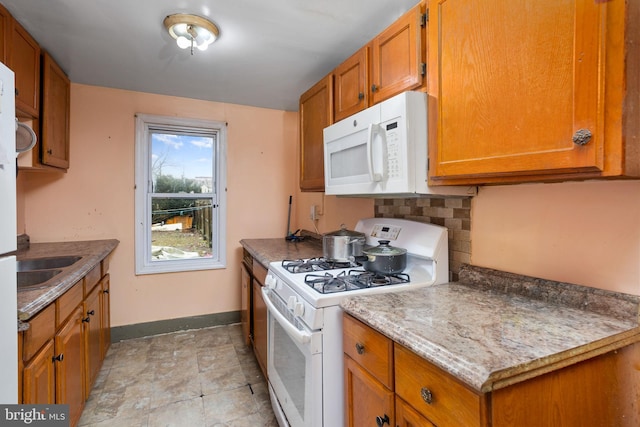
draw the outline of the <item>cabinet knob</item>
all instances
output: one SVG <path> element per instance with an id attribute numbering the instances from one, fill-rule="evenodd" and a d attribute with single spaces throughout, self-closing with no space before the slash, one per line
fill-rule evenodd
<path id="1" fill-rule="evenodd" d="M 95 315 L 95 310 L 91 310 L 87 312 L 87 315 L 91 315 L 91 316 Z"/>
<path id="2" fill-rule="evenodd" d="M 386 415 L 385 413 L 383 417 L 379 416 L 376 417 L 376 423 L 378 427 L 382 427 L 385 423 L 388 424 L 390 424 L 390 420 L 387 414 Z"/>
<path id="3" fill-rule="evenodd" d="M 106 289 L 102 292 L 105 294 L 109 294 L 109 289 Z"/>
<path id="4" fill-rule="evenodd" d="M 52 149 L 47 149 L 47 154 L 52 155 Z"/>
<path id="5" fill-rule="evenodd" d="M 360 343 L 356 343 L 355 346 L 357 353 L 361 355 L 364 354 L 365 349 L 364 345 Z"/>
<path id="6" fill-rule="evenodd" d="M 376 92 L 378 90 L 378 86 L 374 84 L 371 87 L 371 91 L 374 92 Z"/>
<path id="7" fill-rule="evenodd" d="M 359 100 L 363 100 L 364 98 L 364 94 L 363 92 L 359 92 L 358 97 Z"/>
<path id="8" fill-rule="evenodd" d="M 57 362 L 55 361 L 62 362 L 64 358 L 64 356 L 62 353 L 58 355 L 53 357 L 52 360 L 52 362 Z"/>
<path id="9" fill-rule="evenodd" d="M 420 391 L 422 399 L 423 399 L 425 403 L 430 404 L 432 404 L 433 400 L 433 395 L 431 391 L 426 387 L 422 387 Z"/>
<path id="10" fill-rule="evenodd" d="M 592 133 L 587 129 L 578 129 L 574 134 L 572 139 L 575 144 L 578 145 L 583 146 L 587 144 L 590 140 L 592 136 Z"/>
<path id="11" fill-rule="evenodd" d="M 87 323 L 91 322 L 90 321 L 90 317 L 85 317 L 87 318 L 83 318 L 82 321 L 82 322 Z"/>

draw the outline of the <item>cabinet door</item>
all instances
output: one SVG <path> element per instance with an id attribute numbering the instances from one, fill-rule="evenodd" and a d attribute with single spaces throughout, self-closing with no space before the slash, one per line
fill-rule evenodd
<path id="1" fill-rule="evenodd" d="M 83 379 L 85 366 L 84 357 L 83 322 L 83 308 L 81 304 L 55 336 L 55 356 L 57 360 L 55 364 L 56 386 L 56 404 L 69 404 L 70 425 L 75 425 L 81 415 L 85 400 L 84 383 Z"/>
<path id="2" fill-rule="evenodd" d="M 23 374 L 23 390 L 22 403 L 27 404 L 55 404 L 55 372 L 53 359 L 54 355 L 54 341 L 50 339 L 24 367 Z"/>
<path id="3" fill-rule="evenodd" d="M 38 44 L 18 22 L 12 19 L 11 24 L 12 28 L 8 54 L 8 64 L 15 74 L 15 81 L 16 97 L 15 104 L 18 115 L 24 115 L 37 118 L 39 114 L 40 86 L 40 48 Z"/>
<path id="4" fill-rule="evenodd" d="M 332 85 L 333 75 L 329 74 L 301 96 L 299 111 L 300 116 L 301 154 L 300 187 L 301 191 L 324 191 L 324 164 L 323 129 L 333 123 L 333 90 Z"/>
<path id="5" fill-rule="evenodd" d="M 7 64 L 7 60 L 9 39 L 11 35 L 11 16 L 7 9 L 0 5 L 0 60 L 3 64 Z"/>
<path id="6" fill-rule="evenodd" d="M 394 393 L 384 386 L 347 355 L 344 355 L 345 385 L 345 426 L 350 427 L 373 426 L 395 426 L 394 401 Z"/>
<path id="7" fill-rule="evenodd" d="M 368 75 L 369 53 L 369 46 L 365 46 L 337 67 L 334 71 L 334 118 L 336 122 L 364 109 L 369 105 Z"/>
<path id="8" fill-rule="evenodd" d="M 430 4 L 429 48 L 429 93 L 437 98 L 437 105 L 429 111 L 436 120 L 430 128 L 430 142 L 433 179 L 452 177 L 468 178 L 467 182 L 490 182 L 477 177 L 496 177 L 514 175 L 538 175 L 556 173 L 599 172 L 603 166 L 604 75 L 605 17 L 607 2 L 563 0 L 551 3 L 532 0 L 514 1 L 432 0 Z"/>
<path id="9" fill-rule="evenodd" d="M 100 329 L 101 362 L 105 358 L 111 342 L 110 325 L 110 275 L 106 274 L 101 281 L 100 290 L 100 304 L 101 308 Z"/>
<path id="10" fill-rule="evenodd" d="M 265 377 L 267 377 L 267 308 L 264 302 L 261 292 L 261 285 L 257 280 L 253 280 L 253 316 L 254 320 L 253 339 L 254 352 Z"/>
<path id="11" fill-rule="evenodd" d="M 413 8 L 377 36 L 372 43 L 372 105 L 401 92 L 421 87 L 424 77 L 423 40 L 424 35 L 423 14 L 424 5 L 420 3 Z"/>
<path id="12" fill-rule="evenodd" d="M 435 427 L 435 425 L 430 422 L 403 400 L 397 396 L 395 400 L 396 406 L 396 427 Z"/>
<path id="13" fill-rule="evenodd" d="M 251 305 L 250 299 L 252 282 L 251 281 L 251 276 L 244 261 L 241 265 L 241 317 L 242 331 L 245 342 L 246 345 L 250 345 L 250 309 Z"/>
<path id="14" fill-rule="evenodd" d="M 85 398 L 88 398 L 93 383 L 100 369 L 102 359 L 101 356 L 102 352 L 101 341 L 101 313 L 100 296 L 101 286 L 96 286 L 86 298 L 83 303 L 84 309 L 83 315 L 84 329 L 85 361 Z"/>
<path id="15" fill-rule="evenodd" d="M 69 168 L 70 90 L 70 83 L 67 76 L 46 51 L 42 57 L 43 62 L 42 69 L 42 110 L 41 155 L 43 164 L 64 169 Z"/>

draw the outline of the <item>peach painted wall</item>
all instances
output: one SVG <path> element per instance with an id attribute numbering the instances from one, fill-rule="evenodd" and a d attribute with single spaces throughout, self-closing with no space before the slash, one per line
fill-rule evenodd
<path id="1" fill-rule="evenodd" d="M 590 181 L 584 182 L 481 187 L 472 204 L 471 260 L 472 264 L 543 278 L 640 295 L 640 181 Z"/>
<path id="2" fill-rule="evenodd" d="M 121 241 L 110 263 L 112 326 L 118 326 L 160 320 L 240 310 L 240 286 L 241 238 L 284 238 L 287 224 L 288 196 L 293 195 L 291 228 L 315 229 L 308 217 L 309 204 L 323 205 L 325 213 L 317 223 L 321 233 L 335 229 L 343 222 L 352 228 L 359 217 L 373 216 L 373 201 L 364 199 L 339 199 L 319 193 L 300 193 L 298 184 L 299 156 L 298 113 L 72 84 L 71 89 L 71 166 L 67 174 L 23 172 L 18 176 L 18 233 L 29 233 L 32 242 L 65 241 L 115 238 Z M 137 276 L 134 272 L 134 116 L 135 112 L 226 121 L 228 125 L 227 170 L 227 269 Z"/>

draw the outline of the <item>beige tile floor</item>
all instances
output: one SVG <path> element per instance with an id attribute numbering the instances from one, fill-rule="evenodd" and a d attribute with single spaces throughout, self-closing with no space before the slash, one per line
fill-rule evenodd
<path id="1" fill-rule="evenodd" d="M 240 324 L 180 332 L 124 341 L 112 344 L 78 425 L 94 427 L 150 427 L 165 426 L 212 427 L 277 426 L 270 404 L 266 383 L 251 349 L 244 344 Z"/>

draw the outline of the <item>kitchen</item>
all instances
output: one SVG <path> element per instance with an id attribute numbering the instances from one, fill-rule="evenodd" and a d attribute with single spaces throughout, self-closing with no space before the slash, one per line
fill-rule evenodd
<path id="1" fill-rule="evenodd" d="M 300 153 L 298 112 L 176 97 L 71 82 L 70 138 L 72 163 L 67 173 L 18 173 L 18 234 L 28 234 L 34 242 L 116 239 L 120 242 L 111 259 L 111 322 L 115 336 L 128 334 L 129 326 L 205 316 L 211 323 L 229 313 L 237 313 L 241 305 L 238 289 L 242 252 L 239 240 L 247 238 L 284 238 L 289 195 L 293 195 L 292 228 L 326 233 L 338 229 L 342 222 L 353 228 L 358 220 L 379 214 L 437 218 L 458 237 L 456 245 L 450 244 L 452 265 L 463 263 L 640 296 L 640 183 L 636 180 L 609 180 L 481 186 L 466 208 L 448 199 L 393 199 L 343 198 L 299 190 Z M 228 184 L 227 269 L 141 276 L 134 274 L 133 206 L 134 158 L 133 154 L 134 116 L 138 112 L 199 118 L 214 118 L 228 123 Z M 309 208 L 317 205 L 319 214 L 317 221 L 309 220 Z M 455 209 L 466 209 L 468 217 L 456 218 Z M 324 71 L 337 65 L 338 60 Z"/>

